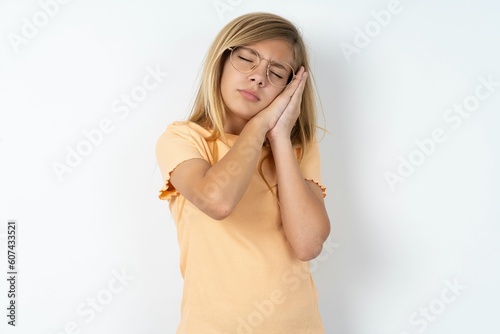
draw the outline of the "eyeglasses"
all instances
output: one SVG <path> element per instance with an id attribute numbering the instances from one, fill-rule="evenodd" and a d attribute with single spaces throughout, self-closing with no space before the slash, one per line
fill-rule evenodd
<path id="1" fill-rule="evenodd" d="M 259 65 L 261 60 L 263 59 L 268 61 L 266 72 L 266 76 L 271 84 L 276 87 L 283 88 L 290 84 L 295 76 L 292 66 L 284 62 L 274 61 L 270 61 L 261 57 L 254 49 L 243 46 L 229 48 L 231 51 L 230 59 L 232 66 L 238 71 L 242 73 L 248 73 L 254 70 Z"/>

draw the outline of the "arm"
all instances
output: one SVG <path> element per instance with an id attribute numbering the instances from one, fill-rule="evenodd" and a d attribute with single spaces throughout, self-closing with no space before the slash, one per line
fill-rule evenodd
<path id="1" fill-rule="evenodd" d="M 285 234 L 296 254 L 302 261 L 307 261 L 315 258 L 320 254 L 324 243 L 330 232 L 330 222 L 326 210 L 321 189 L 317 184 L 309 180 L 305 180 L 299 168 L 293 147 L 289 138 L 281 140 L 275 140 L 271 142 L 271 146 L 275 162 L 277 177 L 281 216 Z"/>
<path id="2" fill-rule="evenodd" d="M 172 172 L 170 182 L 184 197 L 195 205 L 202 211 L 212 218 L 219 220 L 226 218 L 233 210 L 243 195 L 250 182 L 257 165 L 266 131 L 256 122 L 247 124 L 232 147 L 224 157 L 212 166 L 208 161 L 201 159 L 193 159 L 185 161 L 177 166 Z"/>
<path id="3" fill-rule="evenodd" d="M 306 181 L 300 171 L 290 139 L 290 132 L 297 119 L 300 112 L 300 104 L 307 74 L 305 73 L 297 90 L 287 107 L 276 124 L 267 135 L 270 141 L 276 168 L 281 217 L 286 237 L 300 260 L 307 261 L 313 259 L 320 254 L 324 243 L 330 232 L 330 223 L 320 187 L 312 181 Z"/>
<path id="4" fill-rule="evenodd" d="M 213 165 L 202 159 L 193 159 L 182 162 L 171 172 L 170 183 L 188 200 L 209 216 L 218 220 L 226 218 L 234 209 L 244 194 L 251 180 L 258 163 L 264 141 L 269 130 L 273 128 L 286 108 L 300 83 L 300 80 L 295 80 L 284 89 L 273 101 L 270 105 L 261 111 L 246 124 L 235 143 L 223 158 Z"/>

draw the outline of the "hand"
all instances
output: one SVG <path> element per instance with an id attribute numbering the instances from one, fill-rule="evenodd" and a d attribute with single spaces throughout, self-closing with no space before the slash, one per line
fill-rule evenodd
<path id="1" fill-rule="evenodd" d="M 285 96 L 289 98 L 289 102 L 273 127 L 267 133 L 267 137 L 271 142 L 277 138 L 282 138 L 289 139 L 291 131 L 297 120 L 300 114 L 300 110 L 303 92 L 308 75 L 308 73 L 301 67 L 295 79 L 297 82 L 291 98 L 288 91 Z M 276 99 L 286 91 L 285 89 Z"/>
<path id="2" fill-rule="evenodd" d="M 283 118 L 279 127 L 280 128 L 284 125 L 289 123 L 288 118 L 295 117 L 288 132 L 288 136 L 300 112 L 300 104 L 307 74 L 305 71 L 304 67 L 301 66 L 294 79 L 269 105 L 254 116 L 252 120 L 257 120 L 262 121 L 269 139 L 269 132 L 277 125 L 279 120 Z M 275 132 L 282 130 L 276 130 L 270 135 L 273 136 Z M 287 116 L 282 117 L 286 112 Z"/>

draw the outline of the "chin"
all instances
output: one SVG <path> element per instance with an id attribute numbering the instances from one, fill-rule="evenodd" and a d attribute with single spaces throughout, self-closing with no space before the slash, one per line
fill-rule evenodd
<path id="1" fill-rule="evenodd" d="M 228 112 L 229 112 L 235 117 L 243 119 L 248 121 L 249 120 L 259 113 L 262 110 L 256 110 L 252 108 L 249 108 L 245 106 L 241 106 L 235 105 L 237 106 L 228 106 Z"/>

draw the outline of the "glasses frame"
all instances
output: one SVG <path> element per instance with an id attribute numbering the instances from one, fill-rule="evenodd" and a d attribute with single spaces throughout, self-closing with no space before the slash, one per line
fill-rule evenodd
<path id="1" fill-rule="evenodd" d="M 229 56 L 231 64 L 238 72 L 243 73 L 249 73 L 256 69 L 260 64 L 262 59 L 268 62 L 266 69 L 266 76 L 269 83 L 273 86 L 279 88 L 284 88 L 288 86 L 295 78 L 295 71 L 293 67 L 289 64 L 285 62 L 279 61 L 274 61 L 261 57 L 259 53 L 255 49 L 245 46 L 237 46 L 233 47 L 228 48 L 231 52 Z M 233 51 L 238 48 L 244 48 L 253 51 L 257 56 L 257 61 L 252 68 L 248 71 L 241 71 L 234 65 L 233 60 Z M 292 71 L 292 76 L 289 82 L 284 86 L 280 86 L 273 84 L 269 76 L 269 72 L 270 66 L 272 62 L 280 64 L 279 63 L 285 64 L 289 66 Z"/>

